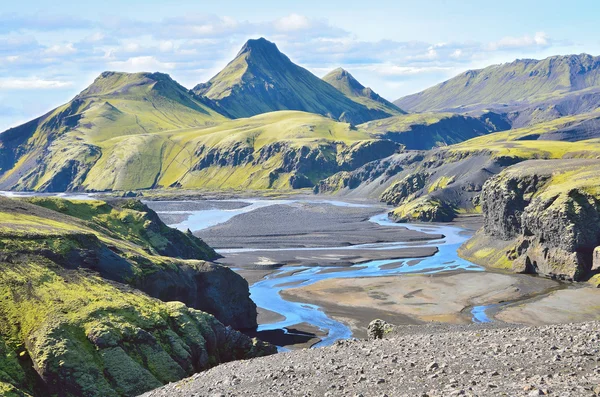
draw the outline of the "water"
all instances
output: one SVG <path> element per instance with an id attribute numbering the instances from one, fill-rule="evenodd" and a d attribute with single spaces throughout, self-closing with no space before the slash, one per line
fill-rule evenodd
<path id="1" fill-rule="evenodd" d="M 72 200 L 92 200 L 96 199 L 96 193 L 48 193 L 26 192 L 0 191 L 0 196 L 11 198 L 16 198 L 39 197 L 55 197 Z"/>
<path id="2" fill-rule="evenodd" d="M 305 250 L 358 249 L 371 249 L 375 250 L 414 247 L 436 246 L 440 250 L 431 257 L 404 258 L 400 267 L 385 270 L 385 265 L 401 262 L 397 259 L 387 260 L 376 260 L 351 266 L 342 271 L 331 273 L 319 273 L 327 267 L 286 267 L 274 273 L 250 287 L 251 297 L 259 307 L 281 314 L 285 319 L 274 323 L 260 325 L 258 331 L 283 329 L 301 323 L 309 323 L 329 333 L 316 346 L 329 345 L 336 340 L 352 337 L 352 332 L 348 326 L 329 317 L 316 305 L 287 301 L 281 297 L 280 292 L 287 288 L 311 285 L 321 280 L 358 277 L 372 277 L 413 273 L 430 274 L 455 270 L 483 271 L 483 268 L 457 256 L 457 248 L 470 237 L 464 230 L 454 226 L 422 224 L 398 224 L 390 221 L 385 213 L 371 217 L 370 221 L 383 226 L 400 227 L 432 234 L 441 234 L 443 238 L 421 242 L 368 244 L 346 247 L 305 248 Z M 181 211 L 191 215 L 184 221 L 172 226 L 185 230 L 197 231 L 225 222 L 239 214 L 248 212 L 271 205 L 282 204 L 287 205 L 304 200 L 243 200 L 237 201 L 250 202 L 248 207 L 232 210 Z M 489 321 L 485 313 L 486 305 L 472 308 L 473 322 L 485 322 Z M 329 204 L 339 206 L 354 206 L 371 207 L 367 205 L 324 200 L 309 200 L 305 202 Z M 258 250 L 266 251 L 262 248 L 258 249 L 247 248 L 241 249 L 218 251 L 224 254 L 228 253 Z M 277 248 L 270 251 L 303 250 L 298 248 Z M 420 260 L 416 265 L 407 265 L 413 260 Z"/>

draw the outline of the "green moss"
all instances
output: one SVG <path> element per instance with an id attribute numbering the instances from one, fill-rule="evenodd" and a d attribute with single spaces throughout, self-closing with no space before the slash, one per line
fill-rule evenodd
<path id="1" fill-rule="evenodd" d="M 401 205 L 392 211 L 390 213 L 391 218 L 398 222 L 410 222 L 414 221 L 429 222 L 447 222 L 452 220 L 456 216 L 456 211 L 454 208 L 438 199 L 433 199 L 428 196 L 424 196 L 417 199 L 413 200 Z"/>
<path id="2" fill-rule="evenodd" d="M 443 189 L 454 182 L 456 177 L 452 176 L 448 177 L 449 176 L 442 176 L 435 181 L 430 185 L 428 189 L 428 193 L 432 193 L 434 191 Z"/>

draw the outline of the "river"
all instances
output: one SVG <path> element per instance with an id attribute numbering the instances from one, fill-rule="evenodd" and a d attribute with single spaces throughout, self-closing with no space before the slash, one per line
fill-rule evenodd
<path id="1" fill-rule="evenodd" d="M 390 221 L 385 213 L 371 217 L 370 221 L 385 226 L 401 227 L 432 234 L 444 235 L 442 239 L 425 241 L 418 243 L 380 243 L 341 247 L 306 248 L 306 250 L 355 249 L 392 249 L 421 246 L 436 246 L 439 250 L 434 256 L 422 258 L 404 258 L 402 266 L 390 268 L 385 266 L 394 263 L 398 264 L 398 259 L 376 260 L 348 267 L 341 271 L 331 272 L 323 272 L 326 267 L 319 266 L 301 267 L 286 266 L 250 286 L 251 297 L 258 306 L 284 316 L 283 320 L 272 323 L 259 325 L 258 331 L 279 330 L 302 323 L 307 323 L 317 327 L 327 333 L 316 346 L 328 345 L 339 339 L 350 338 L 353 334 L 348 326 L 327 316 L 317 305 L 287 301 L 281 297 L 280 291 L 289 288 L 309 285 L 321 280 L 336 278 L 369 277 L 385 276 L 412 273 L 429 274 L 457 270 L 483 271 L 483 268 L 457 256 L 457 248 L 470 237 L 469 233 L 458 227 L 445 225 L 423 224 L 398 224 Z M 195 211 L 159 211 L 159 214 L 179 214 L 186 215 L 185 220 L 169 225 L 182 230 L 190 229 L 195 232 L 226 222 L 237 215 L 248 212 L 271 205 L 284 205 L 305 201 L 299 200 L 238 199 L 229 201 L 245 202 L 250 205 L 236 209 L 222 209 L 214 208 Z M 486 322 L 490 321 L 486 314 L 486 306 L 477 306 L 472 309 L 473 322 Z M 321 203 L 336 206 L 369 206 L 364 204 L 356 204 L 333 200 L 304 200 L 310 203 Z M 252 247 L 217 251 L 223 254 L 254 250 Z M 286 250 L 286 248 L 274 248 L 273 250 Z M 418 264 L 408 262 L 419 260 Z"/>

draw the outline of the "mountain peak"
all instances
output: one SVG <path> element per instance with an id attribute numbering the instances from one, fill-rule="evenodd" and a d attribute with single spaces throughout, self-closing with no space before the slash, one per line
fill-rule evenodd
<path id="1" fill-rule="evenodd" d="M 264 38 L 247 40 L 238 54 L 225 68 L 207 82 L 199 84 L 192 90 L 195 94 L 209 99 L 222 113 L 235 118 L 250 117 L 258 114 L 281 110 L 297 110 L 319 114 L 357 124 L 378 118 L 388 117 L 397 113 L 378 108 L 373 109 L 347 96 L 307 70 L 295 64 L 272 43 Z"/>
<path id="2" fill-rule="evenodd" d="M 354 101 L 366 106 L 371 109 L 378 109 L 393 114 L 400 114 L 404 113 L 401 109 L 397 107 L 377 94 L 371 89 L 364 86 L 346 70 L 340 67 L 335 69 L 322 78 L 324 81 L 331 85 L 346 96 Z"/>
<path id="3" fill-rule="evenodd" d="M 137 88 L 146 87 L 151 87 L 159 83 L 179 85 L 167 74 L 156 72 L 152 73 L 146 72 L 131 73 L 111 71 L 105 71 L 96 78 L 93 83 L 80 93 L 78 97 L 96 96 L 116 94 L 126 94 Z"/>
<path id="4" fill-rule="evenodd" d="M 237 56 L 238 57 L 248 53 L 251 54 L 259 53 L 268 54 L 281 54 L 281 53 L 275 43 L 269 41 L 263 37 L 260 38 L 248 40 L 243 46 Z"/>
<path id="5" fill-rule="evenodd" d="M 335 69 L 322 78 L 323 80 L 332 85 L 339 90 L 348 96 L 352 92 L 358 95 L 362 95 L 362 91 L 366 88 L 347 71 L 340 67 Z"/>

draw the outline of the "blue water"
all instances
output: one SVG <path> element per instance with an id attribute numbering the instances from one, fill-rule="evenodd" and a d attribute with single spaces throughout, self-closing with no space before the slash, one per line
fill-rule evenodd
<path id="1" fill-rule="evenodd" d="M 351 266 L 342 271 L 330 273 L 319 273 L 327 267 L 287 267 L 250 286 L 251 297 L 258 306 L 282 315 L 285 319 L 275 323 L 259 325 L 258 331 L 283 329 L 303 322 L 311 324 L 328 333 L 317 346 L 331 345 L 336 340 L 352 337 L 352 332 L 348 326 L 329 317 L 316 305 L 286 301 L 279 294 L 283 289 L 310 285 L 319 281 L 329 279 L 360 277 L 371 277 L 407 274 L 430 274 L 455 270 L 483 271 L 483 268 L 457 256 L 457 248 L 470 237 L 463 229 L 454 226 L 423 224 L 398 224 L 390 221 L 385 213 L 371 218 L 371 222 L 390 227 L 400 227 L 431 234 L 444 235 L 440 239 L 417 242 L 382 243 L 343 247 L 306 248 L 306 250 L 357 249 L 370 249 L 374 250 L 432 246 L 438 247 L 438 252 L 430 257 L 404 258 L 402 266 L 391 269 L 381 268 L 385 265 L 401 262 L 397 259 L 387 260 L 376 260 Z M 237 215 L 270 205 L 299 203 L 304 200 L 245 200 L 238 200 L 248 202 L 250 206 L 233 210 L 212 210 L 185 212 L 190 215 L 186 220 L 176 225 L 170 225 L 180 229 L 196 231 L 225 222 Z M 485 322 L 489 321 L 485 313 L 485 305 L 472 308 L 473 322 Z M 324 203 L 339 206 L 370 206 L 361 204 L 352 204 L 339 201 L 309 200 L 305 202 Z M 218 251 L 222 253 L 249 251 L 255 250 L 247 247 L 246 249 L 224 250 Z M 407 265 L 413 260 L 419 260 L 418 264 Z M 286 248 L 270 250 L 291 250 Z"/>
<path id="2" fill-rule="evenodd" d="M 472 317 L 472 321 L 476 323 L 490 323 L 491 319 L 487 316 L 486 310 L 488 310 L 494 305 L 489 305 L 491 306 L 477 306 L 473 307 L 471 311 Z"/>

